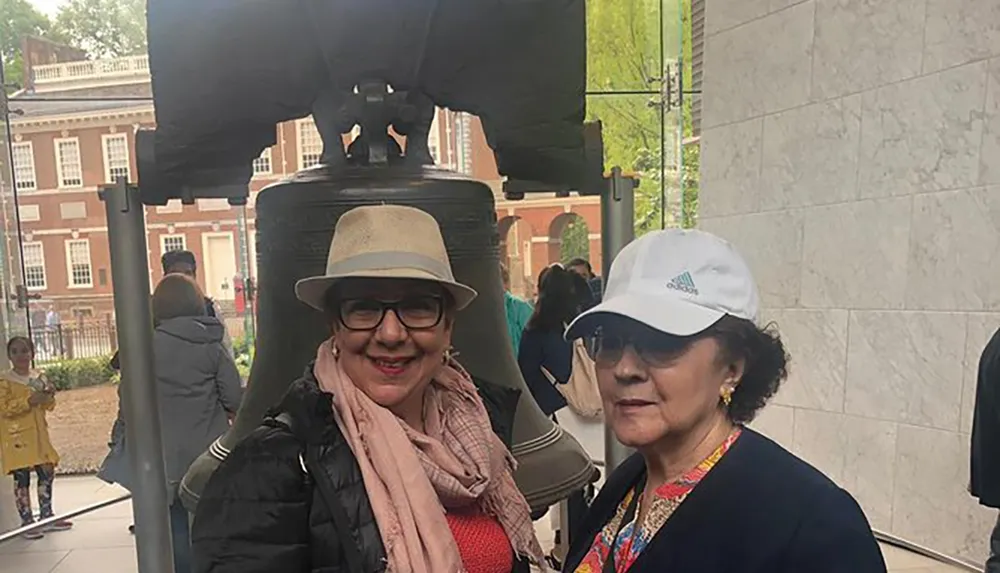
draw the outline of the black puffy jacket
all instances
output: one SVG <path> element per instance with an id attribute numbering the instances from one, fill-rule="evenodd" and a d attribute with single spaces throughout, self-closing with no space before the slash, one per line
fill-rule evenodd
<path id="1" fill-rule="evenodd" d="M 293 383 L 278 409 L 261 426 L 241 442 L 214 473 L 201 496 L 193 526 L 192 539 L 195 573 L 382 573 L 386 567 L 385 551 L 356 459 L 333 418 L 331 395 L 320 391 L 310 368 L 302 379 Z M 496 433 L 509 444 L 518 392 L 476 380 Z M 528 572 L 527 562 L 516 563 L 513 573 Z"/>

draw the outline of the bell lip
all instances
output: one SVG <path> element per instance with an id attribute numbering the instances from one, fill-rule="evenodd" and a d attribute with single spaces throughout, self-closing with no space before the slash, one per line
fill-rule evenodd
<path id="1" fill-rule="evenodd" d="M 295 292 L 298 299 L 315 310 L 325 311 L 324 302 L 327 292 L 336 282 L 347 279 L 410 279 L 436 283 L 446 289 L 455 298 L 456 310 L 463 310 L 478 296 L 478 292 L 470 287 L 453 280 L 444 279 L 422 270 L 414 269 L 385 269 L 354 272 L 337 275 L 327 275 L 310 277 L 297 281 L 295 285 Z"/>

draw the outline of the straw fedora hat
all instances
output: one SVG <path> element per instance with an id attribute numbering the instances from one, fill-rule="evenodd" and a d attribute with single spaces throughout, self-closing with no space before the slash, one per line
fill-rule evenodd
<path id="1" fill-rule="evenodd" d="M 455 280 L 439 225 L 431 215 L 416 208 L 394 205 L 359 206 L 344 214 L 337 223 L 329 251 L 325 275 L 301 279 L 295 286 L 296 297 L 315 309 L 323 310 L 326 293 L 335 282 L 348 278 L 388 278 L 432 281 L 440 284 L 451 293 L 459 310 L 465 307 L 478 295 L 475 290 Z"/>

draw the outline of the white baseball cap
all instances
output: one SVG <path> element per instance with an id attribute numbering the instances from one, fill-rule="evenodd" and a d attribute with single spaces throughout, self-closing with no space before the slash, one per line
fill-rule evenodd
<path id="1" fill-rule="evenodd" d="M 729 242 L 704 231 L 671 229 L 649 233 L 627 245 L 613 261 L 606 283 L 603 301 L 577 317 L 567 328 L 566 339 L 574 339 L 590 334 L 600 323 L 602 316 L 617 315 L 633 319 L 659 331 L 678 336 L 689 336 L 702 332 L 726 315 L 757 322 L 759 299 L 756 283 L 746 262 Z"/>

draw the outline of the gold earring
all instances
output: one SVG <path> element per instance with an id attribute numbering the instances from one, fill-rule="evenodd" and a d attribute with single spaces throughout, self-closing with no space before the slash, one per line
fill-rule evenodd
<path id="1" fill-rule="evenodd" d="M 331 345 L 331 352 L 335 360 L 339 359 L 340 353 L 340 349 L 334 344 L 335 345 Z"/>
<path id="2" fill-rule="evenodd" d="M 730 407 L 732 400 L 732 395 L 735 388 L 727 387 L 723 389 L 721 397 L 722 401 L 726 408 Z"/>
<path id="3" fill-rule="evenodd" d="M 453 347 L 448 347 L 444 352 L 442 358 L 442 364 L 446 365 L 450 363 L 454 356 L 453 351 Z"/>

